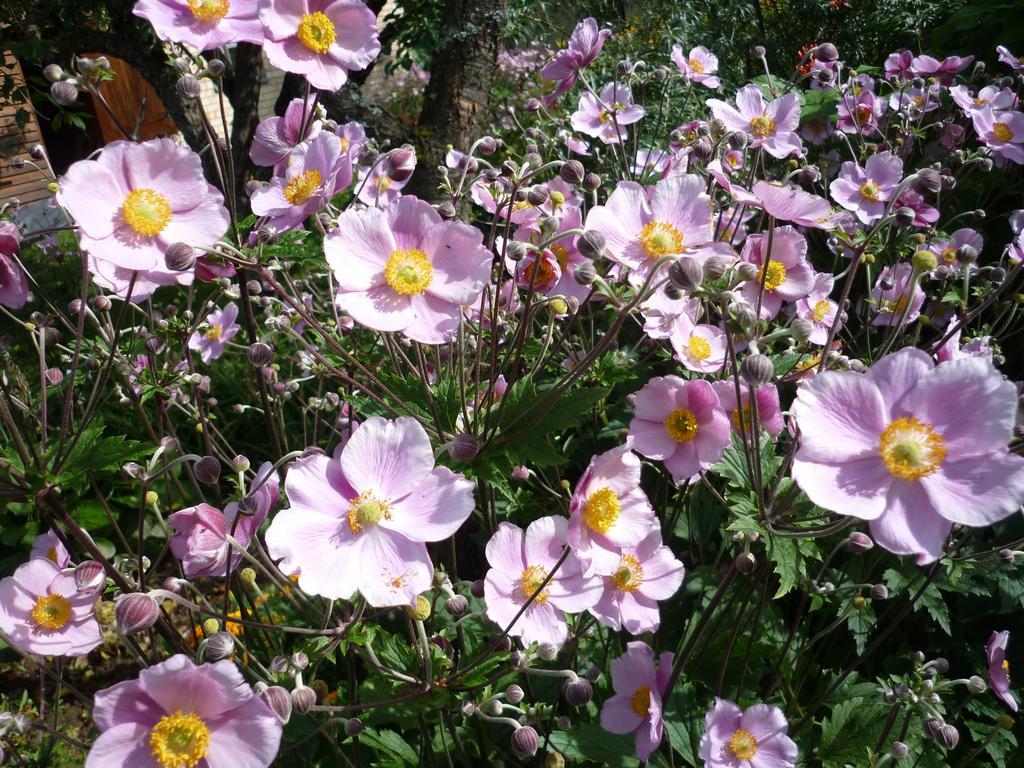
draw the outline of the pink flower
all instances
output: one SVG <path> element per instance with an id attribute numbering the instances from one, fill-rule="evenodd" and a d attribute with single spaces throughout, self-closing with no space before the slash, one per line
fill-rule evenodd
<path id="1" fill-rule="evenodd" d="M 752 423 L 750 400 L 750 388 L 741 383 L 739 387 L 740 393 L 739 401 L 737 401 L 735 379 L 715 381 L 712 385 L 719 399 L 722 408 L 728 416 L 732 429 L 738 433 L 741 425 L 749 436 Z M 774 384 L 766 384 L 756 390 L 755 396 L 759 426 L 775 438 L 781 433 L 784 423 L 778 391 Z"/>
<path id="2" fill-rule="evenodd" d="M 407 417 L 391 421 L 372 416 L 356 429 L 336 460 L 317 453 L 298 459 L 288 471 L 285 485 L 290 506 L 278 512 L 265 535 L 269 551 L 287 574 L 302 569 L 298 584 L 305 592 L 335 599 L 349 599 L 357 590 L 372 606 L 414 605 L 419 594 L 430 588 L 434 570 L 424 542 L 443 540 L 454 534 L 471 513 L 474 504 L 473 483 L 443 467 L 435 467 L 429 439 L 421 424 Z"/>
<path id="3" fill-rule="evenodd" d="M 170 272 L 164 265 L 164 252 L 172 244 L 180 241 L 201 249 L 211 246 L 227 231 L 229 219 L 221 194 L 204 179 L 200 157 L 191 150 L 168 139 L 156 139 L 141 143 L 118 141 L 106 145 L 97 159 L 80 161 L 73 164 L 61 180 L 57 200 L 72 216 L 79 227 L 81 248 L 89 254 L 89 269 L 100 284 L 114 289 L 134 271 L 140 271 L 138 290 L 133 290 L 133 297 L 141 299 L 148 288 L 178 282 L 179 273 Z"/>
<path id="4" fill-rule="evenodd" d="M 649 174 L 662 178 L 670 166 L 671 154 L 668 150 L 657 148 L 641 147 L 636 152 L 633 163 L 632 172 L 637 178 Z"/>
<path id="5" fill-rule="evenodd" d="M 97 598 L 94 592 L 78 591 L 73 572 L 63 572 L 47 557 L 37 557 L 19 566 L 12 575 L 0 581 L 0 629 L 6 634 L 8 641 L 26 653 L 42 656 L 79 656 L 87 654 L 102 643 L 102 632 L 93 611 Z"/>
<path id="6" fill-rule="evenodd" d="M 895 111 L 901 111 L 916 119 L 926 113 L 938 109 L 940 105 L 940 89 L 938 85 L 929 85 L 920 88 L 912 86 L 891 94 L 889 98 L 889 107 Z"/>
<path id="7" fill-rule="evenodd" d="M 130 296 L 132 301 L 142 301 L 151 297 L 158 287 L 176 285 L 187 286 L 192 284 L 194 277 L 199 271 L 199 259 L 195 271 L 178 272 L 168 269 L 161 264 L 149 269 L 137 270 L 121 267 L 111 261 L 95 258 L 88 253 L 87 263 L 95 284 L 110 291 L 123 298 Z"/>
<path id="8" fill-rule="evenodd" d="M 828 297 L 833 288 L 833 276 L 829 273 L 821 273 L 815 278 L 814 285 L 808 296 L 804 299 L 797 301 L 795 305 L 797 316 L 809 320 L 812 327 L 812 331 L 807 340 L 811 344 L 823 345 L 828 339 L 829 330 L 835 323 L 838 329 L 841 325 L 841 321 L 837 323 L 838 304 Z"/>
<path id="9" fill-rule="evenodd" d="M 718 327 L 706 324 L 694 324 L 688 316 L 683 314 L 676 319 L 669 333 L 669 339 L 676 357 L 687 369 L 700 373 L 715 373 L 723 367 L 726 358 L 727 348 L 724 332 Z"/>
<path id="10" fill-rule="evenodd" d="M 938 209 L 926 203 L 922 195 L 907 187 L 899 194 L 894 205 L 894 209 L 909 208 L 914 212 L 915 216 L 911 223 L 913 227 L 925 228 L 937 221 L 940 215 Z"/>
<path id="11" fill-rule="evenodd" d="M 263 30 L 257 17 L 257 0 L 138 0 L 133 9 L 134 15 L 144 18 L 152 24 L 157 35 L 162 40 L 182 43 L 202 51 L 243 42 L 262 44 L 264 39 Z"/>
<path id="12" fill-rule="evenodd" d="M 298 227 L 311 215 L 326 205 L 336 192 L 348 186 L 353 181 L 350 156 L 342 152 L 340 139 L 333 133 L 321 132 L 313 139 L 296 147 L 290 156 L 284 177 L 274 177 L 269 184 L 254 191 L 251 196 L 251 208 L 256 215 L 268 217 L 269 223 L 281 231 L 287 231 Z"/>
<path id="13" fill-rule="evenodd" d="M 1010 636 L 1009 631 L 993 632 L 986 646 L 986 652 L 989 668 L 989 679 L 995 693 L 1013 712 L 1017 712 L 1019 708 L 1018 702 L 1010 691 L 1010 672 L 1009 663 L 1006 658 L 1006 650 Z"/>
<path id="14" fill-rule="evenodd" d="M 869 294 L 876 312 L 872 320 L 872 325 L 893 326 L 913 322 L 920 316 L 920 310 L 924 302 L 925 296 L 919 285 L 912 266 L 905 261 L 885 267 L 881 272 Z"/>
<path id="15" fill-rule="evenodd" d="M 68 567 L 70 563 L 70 555 L 66 548 L 54 531 L 48 530 L 47 532 L 36 537 L 30 552 L 30 559 L 42 558 L 47 559 L 61 569 Z"/>
<path id="16" fill-rule="evenodd" d="M 589 295 L 591 288 L 577 282 L 574 275 L 577 268 L 589 260 L 580 253 L 576 245 L 577 234 L 569 234 L 550 243 L 544 251 L 543 258 L 539 260 L 533 250 L 517 263 L 506 256 L 506 268 L 515 276 L 519 287 L 527 288 L 533 279 L 535 290 L 547 296 L 561 296 L 582 301 Z M 578 231 L 581 227 L 582 214 L 579 208 L 562 206 L 563 215 L 556 217 L 558 232 Z M 516 231 L 516 239 L 536 243 L 540 241 L 540 228 L 535 221 L 518 227 Z M 538 277 L 532 279 L 532 271 L 539 268 Z M 548 236 L 556 234 L 549 232 Z M 535 268 L 534 264 L 541 265 Z"/>
<path id="17" fill-rule="evenodd" d="M 716 89 L 720 87 L 721 82 L 719 78 L 713 74 L 718 70 L 718 58 L 703 46 L 698 46 L 690 50 L 688 57 L 684 57 L 682 46 L 677 44 L 672 46 L 671 60 L 675 63 L 683 78 L 684 82 L 694 82 L 700 84 L 709 89 Z"/>
<path id="18" fill-rule="evenodd" d="M 941 363 L 968 357 L 979 357 L 991 361 L 993 357 L 993 350 L 990 344 L 990 336 L 980 336 L 972 339 L 961 347 L 962 326 L 952 333 L 942 346 L 935 352 L 936 362 Z M 947 329 L 962 324 L 957 317 L 953 316 L 949 321 Z"/>
<path id="19" fill-rule="evenodd" d="M 879 220 L 886 210 L 886 203 L 893 199 L 902 178 L 903 170 L 902 159 L 887 151 L 870 156 L 863 169 L 853 161 L 844 161 L 839 177 L 831 183 L 829 189 L 833 199 L 844 208 L 854 213 L 862 223 L 871 224 Z"/>
<path id="20" fill-rule="evenodd" d="M 542 67 L 539 74 L 542 79 L 556 82 L 555 90 L 544 98 L 549 108 L 558 97 L 568 92 L 574 85 L 583 69 L 595 60 L 611 33 L 608 29 L 599 29 L 595 19 L 589 16 L 576 26 L 569 40 L 568 47 L 557 52 L 551 61 Z"/>
<path id="21" fill-rule="evenodd" d="M 980 139 L 995 155 L 1018 164 L 1024 164 L 1024 113 L 1016 111 L 996 112 L 989 106 L 972 113 L 973 126 Z"/>
<path id="22" fill-rule="evenodd" d="M 852 92 L 847 92 L 841 97 L 837 106 L 837 130 L 847 133 L 869 135 L 877 132 L 879 120 L 886 110 L 886 102 L 869 90 L 863 89 L 856 95 Z"/>
<path id="23" fill-rule="evenodd" d="M 838 224 L 838 218 L 826 199 L 806 192 L 793 185 L 762 181 L 757 181 L 753 186 L 753 193 L 760 198 L 765 211 L 779 221 L 789 222 L 801 226 L 827 230 L 834 229 Z"/>
<path id="24" fill-rule="evenodd" d="M 338 285 L 337 303 L 359 323 L 379 331 L 400 331 L 414 340 L 430 344 L 443 343 L 455 333 L 463 306 L 477 301 L 490 275 L 492 255 L 482 244 L 482 232 L 461 222 L 444 221 L 430 205 L 414 197 L 405 196 L 386 209 L 347 210 L 339 217 L 338 226 L 325 237 L 324 245 L 327 261 L 335 273 Z"/>
<path id="25" fill-rule="evenodd" d="M 963 111 L 967 117 L 972 117 L 975 112 L 988 106 L 998 113 L 1012 108 L 1016 101 L 1016 96 L 1010 88 L 1001 88 L 991 85 L 981 88 L 976 95 L 968 89 L 967 85 L 959 85 L 951 88 L 949 92 L 954 101 Z"/>
<path id="26" fill-rule="evenodd" d="M 567 519 L 549 515 L 534 521 L 525 531 L 512 523 L 502 522 L 486 546 L 486 556 L 490 568 L 485 577 L 485 600 L 487 617 L 503 628 L 507 627 L 552 571 L 552 578 L 536 598 L 529 605 L 509 631 L 509 635 L 521 637 L 525 644 L 548 642 L 560 647 L 567 638 L 566 613 L 579 613 L 592 607 L 601 596 L 603 584 L 599 577 L 584 577 L 582 564 L 574 554 L 570 553 L 560 567 L 553 571 L 566 546 Z"/>
<path id="27" fill-rule="evenodd" d="M 663 291 L 656 291 L 640 307 L 644 317 L 644 332 L 652 338 L 661 339 L 666 339 L 670 337 L 673 327 L 680 315 L 685 315 L 694 322 L 700 310 L 700 299 L 692 296 L 684 296 L 678 299 L 671 298 Z"/>
<path id="28" fill-rule="evenodd" d="M 645 113 L 643 106 L 634 104 L 629 87 L 621 83 L 608 83 L 602 88 L 599 97 L 589 91 L 581 95 L 577 111 L 571 115 L 570 123 L 576 131 L 601 140 L 604 144 L 621 143 L 627 136 L 626 127 L 641 120 Z"/>
<path id="29" fill-rule="evenodd" d="M 188 657 L 179 654 L 141 671 L 137 679 L 119 683 L 95 694 L 93 716 L 100 733 L 85 760 L 85 768 L 182 768 L 199 765 L 205 768 L 268 768 L 277 754 L 282 731 L 279 719 L 245 682 L 233 662 L 226 660 L 211 664 L 195 665 Z"/>
<path id="30" fill-rule="evenodd" d="M 1024 57 L 1018 57 L 1011 53 L 1007 47 L 1001 45 L 996 47 L 999 61 L 1009 66 L 1015 71 L 1019 71 L 1024 69 Z"/>
<path id="31" fill-rule="evenodd" d="M 798 93 L 791 93 L 767 103 L 759 86 L 749 83 L 736 94 L 736 107 L 717 99 L 710 99 L 706 101 L 716 118 L 721 120 L 730 131 L 743 131 L 752 137 L 750 147 L 762 148 L 772 156 L 780 159 L 802 151 L 802 145 L 796 133 L 800 118 L 800 102 Z"/>
<path id="32" fill-rule="evenodd" d="M 901 83 L 911 79 L 913 75 L 911 68 L 913 60 L 913 53 L 909 50 L 903 50 L 903 51 L 891 53 L 886 59 L 884 65 L 884 70 L 887 78 L 896 82 Z"/>
<path id="33" fill-rule="evenodd" d="M 0 253 L 7 254 L 17 254 L 20 250 L 21 236 L 21 232 L 17 225 L 11 221 L 5 220 L 0 220 Z"/>
<path id="34" fill-rule="evenodd" d="M 814 286 L 815 273 L 806 258 L 807 242 L 803 235 L 791 226 L 779 226 L 770 233 L 752 235 L 747 238 L 741 253 L 741 260 L 758 266 L 758 277 L 744 284 L 741 293 L 752 306 L 756 306 L 762 283 L 760 275 L 764 275 L 763 284 L 764 288 L 761 306 L 761 317 L 769 320 L 779 312 L 784 301 L 794 301 L 807 297 Z M 770 241 L 771 254 L 766 253 Z"/>
<path id="35" fill-rule="evenodd" d="M 975 60 L 973 55 L 964 57 L 956 56 L 950 56 L 940 61 L 928 55 L 923 55 L 912 59 L 911 72 L 915 75 L 924 78 L 934 78 L 940 84 L 946 86 L 952 85 L 955 79 L 955 75 L 971 64 Z"/>
<path id="36" fill-rule="evenodd" d="M 976 527 L 988 525 L 1015 513 L 1024 495 L 1024 458 L 1008 453 L 1016 409 L 1016 389 L 987 361 L 976 357 L 935 365 L 925 352 L 909 347 L 880 359 L 865 373 L 826 371 L 800 386 L 793 408 L 802 439 L 793 465 L 793 477 L 814 503 L 840 514 L 868 520 L 875 541 L 895 554 L 917 555 L 918 563 L 928 563 L 940 556 L 953 523 Z"/>
<path id="37" fill-rule="evenodd" d="M 382 161 L 369 168 L 365 167 L 359 168 L 359 173 L 356 185 L 358 199 L 367 205 L 385 208 L 401 196 L 401 191 L 409 182 L 411 176 L 398 181 L 388 175 L 386 161 Z"/>
<path id="38" fill-rule="evenodd" d="M 21 233 L 17 226 L 11 222 L 4 220 L 0 220 L 0 305 L 6 306 L 12 309 L 20 309 L 27 301 L 29 297 L 29 289 L 25 274 L 13 256 L 19 252 L 20 247 Z"/>
<path id="39" fill-rule="evenodd" d="M 238 315 L 238 308 L 233 302 L 228 304 L 222 309 L 218 309 L 212 312 L 206 319 L 207 330 L 201 333 L 197 329 L 190 337 L 188 343 L 189 348 L 200 353 L 201 360 L 207 364 L 221 356 L 226 345 L 240 330 L 240 326 L 235 322 Z"/>
<path id="40" fill-rule="evenodd" d="M 710 200 L 705 191 L 705 181 L 698 176 L 690 174 L 661 180 L 652 188 L 626 181 L 620 182 L 605 204 L 591 208 L 586 219 L 586 229 L 598 231 L 606 238 L 608 259 L 630 270 L 630 281 L 639 284 L 645 280 L 660 258 L 671 255 L 701 256 L 700 249 L 712 240 L 713 233 Z"/>
<path id="41" fill-rule="evenodd" d="M 677 483 L 682 483 L 720 460 L 726 447 L 731 443 L 730 423 L 711 384 L 703 380 L 685 381 L 678 376 L 653 377 L 633 398 L 634 416 L 628 429 L 636 451 L 646 457 L 662 461 Z"/>
<path id="42" fill-rule="evenodd" d="M 662 737 L 663 698 L 670 678 L 674 655 L 670 652 L 661 653 L 656 666 L 654 652 L 645 642 L 634 641 L 628 643 L 626 653 L 611 662 L 612 683 L 615 694 L 604 702 L 600 716 L 601 727 L 608 732 L 620 734 L 635 732 L 635 749 L 637 758 L 644 762 L 657 747 Z"/>
<path id="43" fill-rule="evenodd" d="M 623 445 L 593 457 L 577 484 L 570 502 L 567 541 L 586 568 L 587 574 L 595 573 L 603 575 L 611 574 L 619 560 L 617 548 L 637 545 L 657 523 L 654 511 L 640 486 L 641 468 L 640 460 L 632 451 L 632 440 L 628 438 Z"/>
<path id="44" fill-rule="evenodd" d="M 604 577 L 604 590 L 599 601 L 588 610 L 602 623 L 617 631 L 623 629 L 634 635 L 657 631 L 660 624 L 658 601 L 668 599 L 680 588 L 684 577 L 684 567 L 668 547 L 663 545 L 659 528 L 655 526 L 637 546 L 620 548 L 618 564 L 613 573 Z"/>
<path id="45" fill-rule="evenodd" d="M 256 128 L 249 154 L 252 161 L 257 165 L 274 167 L 274 174 L 280 176 L 285 174 L 290 156 L 301 143 L 314 139 L 322 130 L 322 122 L 311 113 L 312 103 L 299 98 L 291 100 L 286 108 L 284 116 L 273 116 L 262 120 Z M 306 131 L 302 133 L 304 117 L 306 122 Z"/>
<path id="46" fill-rule="evenodd" d="M 797 745 L 787 736 L 788 722 L 780 708 L 764 704 L 755 704 L 744 710 L 732 702 L 716 697 L 714 707 L 706 713 L 704 730 L 698 754 L 708 768 L 794 768 L 798 757 Z"/>
<path id="47" fill-rule="evenodd" d="M 303 75 L 314 88 L 336 92 L 348 81 L 348 72 L 365 69 L 380 53 L 376 15 L 360 0 L 259 0 L 259 19 L 264 28 L 266 37 L 263 48 L 271 64 L 282 70 Z"/>
<path id="48" fill-rule="evenodd" d="M 955 230 L 949 237 L 936 237 L 928 243 L 927 249 L 934 253 L 939 264 L 951 267 L 959 271 L 960 266 L 957 260 L 957 251 L 964 246 L 968 246 L 980 253 L 984 247 L 984 237 L 973 228 L 966 227 Z"/>

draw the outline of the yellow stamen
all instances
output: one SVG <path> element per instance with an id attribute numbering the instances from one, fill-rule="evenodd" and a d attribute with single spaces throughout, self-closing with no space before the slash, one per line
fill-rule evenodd
<path id="1" fill-rule="evenodd" d="M 737 431 L 745 431 L 749 433 L 752 427 L 752 418 L 750 404 L 744 404 L 731 412 L 730 419 L 734 429 Z"/>
<path id="2" fill-rule="evenodd" d="M 318 192 L 321 186 L 322 178 L 318 170 L 307 170 L 294 178 L 286 185 L 283 191 L 283 195 L 290 204 L 296 206 L 304 204 Z"/>
<path id="3" fill-rule="evenodd" d="M 812 316 L 814 320 L 820 323 L 823 322 L 826 317 L 831 310 L 831 304 L 826 300 L 820 300 L 813 305 L 812 312 Z"/>
<path id="4" fill-rule="evenodd" d="M 218 325 L 213 325 L 206 331 L 205 336 L 206 339 L 215 342 L 220 341 L 222 334 L 222 328 Z"/>
<path id="5" fill-rule="evenodd" d="M 619 566 L 615 573 L 610 577 L 615 586 L 620 590 L 626 592 L 634 592 L 639 588 L 643 581 L 644 575 L 644 571 L 637 558 L 630 554 L 622 554 Z"/>
<path id="6" fill-rule="evenodd" d="M 297 37 L 307 48 L 319 54 L 326 54 L 334 42 L 336 37 L 335 26 L 326 14 L 318 11 L 311 14 L 305 14 L 300 21 L 297 31 Z"/>
<path id="7" fill-rule="evenodd" d="M 201 718 L 193 712 L 185 714 L 178 710 L 172 714 L 164 715 L 150 731 L 149 742 L 152 754 L 160 768 L 194 768 L 206 755 L 209 747 L 210 731 Z"/>
<path id="8" fill-rule="evenodd" d="M 420 295 L 428 288 L 432 281 L 432 264 L 429 256 L 423 251 L 417 248 L 403 250 L 395 250 L 389 256 L 384 269 L 384 277 L 389 286 L 398 293 L 404 295 Z"/>
<path id="9" fill-rule="evenodd" d="M 621 508 L 619 500 L 614 491 L 608 487 L 604 487 L 589 495 L 584 504 L 582 514 L 584 521 L 588 527 L 594 531 L 604 534 L 614 525 L 620 515 Z"/>
<path id="10" fill-rule="evenodd" d="M 125 198 L 122 205 L 122 218 L 137 234 L 145 236 L 154 236 L 160 233 L 165 228 L 172 218 L 172 208 L 166 197 L 149 188 L 142 188 L 131 191 Z"/>
<path id="11" fill-rule="evenodd" d="M 738 729 L 730 738 L 728 744 L 729 749 L 738 760 L 751 760 L 759 751 L 756 739 L 750 732 L 743 729 Z"/>
<path id="12" fill-rule="evenodd" d="M 533 595 L 548 576 L 548 571 L 540 566 L 530 566 L 522 572 L 519 582 L 520 591 L 524 599 L 528 599 Z M 533 603 L 541 604 L 545 603 L 550 595 L 546 586 L 537 596 Z"/>
<path id="13" fill-rule="evenodd" d="M 194 18 L 200 21 L 210 23 L 216 23 L 226 16 L 229 10 L 229 4 L 228 0 L 188 0 L 188 6 Z"/>
<path id="14" fill-rule="evenodd" d="M 942 436 L 936 432 L 932 426 L 912 417 L 901 417 L 891 422 L 880 437 L 880 452 L 885 465 L 892 475 L 904 479 L 913 481 L 933 473 L 939 468 L 946 454 L 945 442 Z"/>
<path id="15" fill-rule="evenodd" d="M 684 240 L 683 234 L 673 226 L 667 223 L 659 221 L 651 221 L 644 225 L 639 238 L 642 247 L 648 259 L 656 259 L 669 254 L 678 253 L 683 250 Z"/>
<path id="16" fill-rule="evenodd" d="M 692 441 L 698 433 L 698 421 L 693 411 L 681 408 L 673 410 L 664 421 L 664 426 L 670 437 L 678 443 L 687 443 Z"/>
<path id="17" fill-rule="evenodd" d="M 61 595 L 46 595 L 37 598 L 31 614 L 33 620 L 40 629 L 54 631 L 63 628 L 71 619 L 71 606 L 69 601 Z"/>
<path id="18" fill-rule="evenodd" d="M 710 357 L 712 351 L 710 343 L 705 339 L 696 335 L 692 335 L 689 340 L 687 346 L 689 356 L 698 361 L 703 361 Z"/>
<path id="19" fill-rule="evenodd" d="M 355 534 L 360 533 L 365 527 L 378 524 L 382 519 L 390 520 L 392 516 L 389 504 L 376 498 L 372 491 L 366 491 L 350 502 L 347 516 L 351 531 Z"/>
<path id="20" fill-rule="evenodd" d="M 543 290 L 551 286 L 555 278 L 554 268 L 548 260 L 543 258 L 538 258 L 523 270 L 523 280 L 528 285 L 532 282 L 536 288 Z"/>
<path id="21" fill-rule="evenodd" d="M 869 179 L 861 184 L 859 191 L 862 197 L 867 200 L 878 203 L 881 191 L 878 185 Z"/>
<path id="22" fill-rule="evenodd" d="M 1012 130 L 1004 123 L 996 123 L 993 128 L 993 135 L 1001 141 L 1006 142 L 1010 142 L 1014 137 Z"/>
<path id="23" fill-rule="evenodd" d="M 55 546 L 48 548 L 46 556 L 49 560 L 55 564 L 58 564 L 58 556 L 57 551 Z"/>
<path id="24" fill-rule="evenodd" d="M 765 273 L 764 284 L 766 291 L 774 291 L 787 281 L 787 272 L 786 268 L 781 262 L 774 260 L 769 260 Z"/>
<path id="25" fill-rule="evenodd" d="M 640 717 L 645 717 L 649 714 L 650 706 L 650 686 L 640 686 L 636 690 L 631 698 L 630 705 L 631 710 Z"/>
<path id="26" fill-rule="evenodd" d="M 701 62 L 694 58 L 689 59 L 689 65 L 691 70 L 696 73 L 701 74 L 705 72 L 705 69 Z"/>
<path id="27" fill-rule="evenodd" d="M 776 122 L 769 114 L 762 114 L 751 119 L 749 126 L 750 131 L 756 138 L 765 138 L 774 134 L 776 130 Z"/>
<path id="28" fill-rule="evenodd" d="M 568 267 L 569 254 L 566 247 L 562 245 L 552 245 L 550 249 L 557 261 L 561 270 L 565 272 Z"/>

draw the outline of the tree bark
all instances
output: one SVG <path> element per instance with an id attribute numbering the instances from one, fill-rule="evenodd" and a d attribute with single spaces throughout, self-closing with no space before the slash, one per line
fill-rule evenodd
<path id="1" fill-rule="evenodd" d="M 445 17 L 453 26 L 441 39 L 430 66 L 431 78 L 426 90 L 424 104 L 416 130 L 417 168 L 406 191 L 424 198 L 435 200 L 441 197 L 437 186 L 436 167 L 442 165 L 449 144 L 465 149 L 477 138 L 487 111 L 493 79 L 507 15 L 507 0 L 446 0 Z"/>
<path id="2" fill-rule="evenodd" d="M 225 94 L 230 102 L 233 110 L 230 139 L 234 168 L 234 183 L 236 194 L 241 195 L 246 179 L 251 178 L 254 167 L 249 158 L 249 148 L 259 121 L 259 94 L 263 68 L 262 47 L 253 44 L 243 43 L 236 47 L 231 77 L 224 81 Z"/>

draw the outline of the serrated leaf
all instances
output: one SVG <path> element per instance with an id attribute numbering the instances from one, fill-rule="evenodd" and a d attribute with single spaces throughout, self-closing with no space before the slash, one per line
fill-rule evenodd
<path id="1" fill-rule="evenodd" d="M 773 597 L 777 599 L 787 594 L 799 586 L 806 571 L 802 555 L 796 543 L 793 539 L 781 537 L 772 537 L 768 554 L 774 565 L 774 570 L 780 579 L 780 587 Z"/>
<path id="2" fill-rule="evenodd" d="M 858 655 L 864 652 L 869 635 L 876 622 L 876 616 L 873 608 L 869 602 L 859 608 L 853 607 L 847 617 L 847 625 L 853 637 Z"/>
<path id="3" fill-rule="evenodd" d="M 404 738 L 394 731 L 388 730 L 365 729 L 359 737 L 362 743 L 376 750 L 382 751 L 388 756 L 399 761 L 403 765 L 410 765 L 414 766 L 419 764 L 419 755 L 407 742 Z"/>
<path id="4" fill-rule="evenodd" d="M 595 723 L 585 723 L 566 731 L 556 731 L 551 734 L 550 740 L 552 745 L 571 759 L 596 761 L 612 768 L 636 765 L 634 738 L 630 735 L 610 734 Z"/>
<path id="5" fill-rule="evenodd" d="M 131 440 L 126 440 L 122 434 L 103 438 L 104 424 L 94 424 L 85 429 L 64 463 L 62 476 L 69 478 L 91 471 L 114 470 L 119 469 L 123 463 L 140 457 L 148 453 L 149 448 L 141 443 Z"/>

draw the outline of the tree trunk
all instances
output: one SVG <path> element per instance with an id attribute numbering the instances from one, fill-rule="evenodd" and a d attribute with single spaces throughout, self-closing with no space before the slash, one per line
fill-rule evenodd
<path id="1" fill-rule="evenodd" d="M 243 43 L 236 46 L 232 76 L 224 82 L 225 94 L 233 107 L 233 121 L 231 125 L 230 145 L 232 150 L 234 169 L 234 184 L 237 195 L 242 196 L 245 181 L 251 177 L 254 167 L 249 158 L 249 148 L 259 121 L 259 94 L 263 69 L 262 48 L 254 44 Z"/>
<path id="2" fill-rule="evenodd" d="M 440 195 L 437 184 L 436 167 L 443 164 L 448 144 L 467 150 L 479 134 L 487 109 L 507 12 L 507 0 L 446 0 L 445 17 L 453 26 L 442 38 L 431 62 L 431 78 L 426 90 L 424 104 L 416 130 L 418 166 L 406 191 L 426 199 L 438 199 Z"/>

